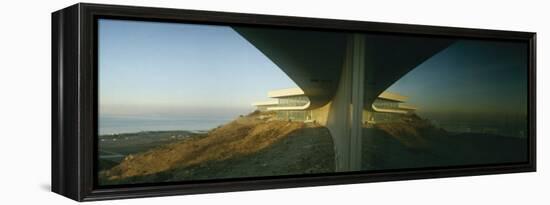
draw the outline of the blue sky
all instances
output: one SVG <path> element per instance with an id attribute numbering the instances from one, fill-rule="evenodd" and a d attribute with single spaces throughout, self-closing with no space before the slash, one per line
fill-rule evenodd
<path id="1" fill-rule="evenodd" d="M 295 83 L 291 80 L 275 65 L 252 45 L 229 27 L 168 23 L 113 20 L 99 20 L 99 51 L 100 111 L 103 116 L 115 115 L 120 116 L 130 115 L 135 116 L 155 116 L 168 115 L 197 117 L 218 114 L 233 116 L 239 114 L 245 114 L 253 109 L 251 102 L 266 99 L 268 90 L 296 87 Z"/>
<path id="2" fill-rule="evenodd" d="M 100 116 L 135 116 L 152 117 L 181 116 L 194 118 L 199 117 L 231 117 L 253 111 L 252 102 L 266 99 L 267 91 L 282 88 L 296 87 L 295 83 L 291 80 L 273 63 L 252 45 L 229 27 L 185 24 L 115 20 L 99 20 L 99 74 Z M 526 113 L 527 88 L 526 45 L 517 43 L 466 40 L 457 42 L 411 71 L 387 90 L 410 96 L 409 103 L 419 107 L 418 113 L 482 113 L 509 112 Z"/>
<path id="3" fill-rule="evenodd" d="M 527 45 L 521 43 L 472 40 L 461 40 L 424 62 L 392 85 L 388 90 L 397 92 L 409 96 L 409 102 L 419 107 L 418 112 L 422 114 L 434 113 L 493 114 L 526 114 L 527 108 Z"/>

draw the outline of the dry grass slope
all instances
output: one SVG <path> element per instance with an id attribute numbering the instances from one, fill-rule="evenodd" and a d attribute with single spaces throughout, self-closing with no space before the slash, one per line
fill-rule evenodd
<path id="1" fill-rule="evenodd" d="M 109 170 L 99 173 L 100 184 L 129 184 L 155 182 L 186 181 L 215 179 L 326 173 L 334 172 L 335 155 L 331 136 L 328 129 L 313 123 L 292 122 L 271 120 L 274 114 L 253 113 L 249 115 L 241 117 L 206 134 L 195 136 L 170 144 L 161 146 L 142 153 L 128 156 L 119 164 Z M 434 126 L 427 121 L 413 115 L 405 117 L 398 122 L 378 123 L 371 127 L 365 127 L 363 131 L 362 150 L 362 170 L 383 170 L 483 164 L 518 162 L 526 159 L 527 139 L 475 133 L 450 133 Z"/>
<path id="2" fill-rule="evenodd" d="M 156 148 L 140 154 L 127 156 L 120 164 L 100 174 L 110 180 L 114 180 L 124 178 L 138 176 L 149 175 L 180 167 L 185 167 L 213 161 L 219 161 L 248 154 L 257 152 L 288 136 L 288 134 L 305 127 L 304 123 L 300 122 L 276 121 L 270 121 L 268 117 L 259 121 L 257 112 L 250 115 L 241 117 L 227 124 L 217 128 L 204 135 L 195 137 L 179 142 Z"/>

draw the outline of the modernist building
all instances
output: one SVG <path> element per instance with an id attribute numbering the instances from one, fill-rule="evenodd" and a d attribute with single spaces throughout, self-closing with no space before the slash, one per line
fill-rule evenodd
<path id="1" fill-rule="evenodd" d="M 274 106 L 281 111 L 309 111 L 311 115 L 303 112 L 306 119 L 310 118 L 329 129 L 334 142 L 336 171 L 354 171 L 361 170 L 361 153 L 362 128 L 365 122 L 372 118 L 377 118 L 378 113 L 398 113 L 388 112 L 388 107 L 373 105 L 377 99 L 384 99 L 383 91 L 419 65 L 454 43 L 455 39 L 443 38 L 434 38 L 427 36 L 406 36 L 384 35 L 376 33 L 333 32 L 292 29 L 278 29 L 234 26 L 233 29 L 253 45 L 282 70 L 302 91 L 309 101 L 307 106 L 295 106 L 290 109 L 283 109 L 288 106 L 283 104 Z M 393 103 L 393 111 L 401 109 Z M 289 112 L 289 116 L 293 116 L 296 112 Z M 267 110 L 271 106 L 264 105 Z M 393 102 L 395 99 L 385 99 Z M 369 116 L 369 112 L 375 115 Z M 293 95 L 282 95 L 287 97 Z"/>
<path id="2" fill-rule="evenodd" d="M 268 92 L 268 97 L 272 99 L 266 101 L 253 103 L 252 105 L 256 107 L 258 111 L 263 112 L 272 111 L 276 113 L 277 119 L 282 120 L 286 120 L 310 122 L 320 120 L 320 124 L 324 124 L 322 119 L 326 119 L 328 109 L 319 108 L 315 109 L 309 109 L 310 102 L 308 98 L 300 88 L 290 88 L 288 89 L 275 90 Z M 375 99 L 370 110 L 363 110 L 363 123 L 373 124 L 383 122 L 389 122 L 397 120 L 403 115 L 413 114 L 416 108 L 412 106 L 404 104 L 408 97 L 389 92 L 383 92 Z"/>

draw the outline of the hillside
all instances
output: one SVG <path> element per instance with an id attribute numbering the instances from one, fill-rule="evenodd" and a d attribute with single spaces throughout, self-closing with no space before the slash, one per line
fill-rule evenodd
<path id="1" fill-rule="evenodd" d="M 527 140 L 523 138 L 512 137 L 478 133 L 451 133 L 436 127 L 414 115 L 403 119 L 399 122 L 385 123 L 376 124 L 373 128 L 364 128 L 362 166 L 364 170 L 379 170 L 413 168 L 442 167 L 468 165 L 493 164 L 510 163 L 519 162 L 527 160 Z"/>
<path id="2" fill-rule="evenodd" d="M 168 144 L 173 143 L 198 134 L 182 130 L 174 130 L 172 131 L 150 131 L 133 133 L 113 134 L 99 136 L 98 148 L 99 160 L 99 170 L 104 170 L 109 169 L 119 164 L 126 156 L 144 152 L 148 150 Z"/>
<path id="3" fill-rule="evenodd" d="M 100 184 L 123 184 L 229 178 L 304 174 L 334 172 L 334 154 L 332 138 L 328 129 L 317 124 L 274 120 L 274 113 L 262 114 L 255 112 L 212 130 L 204 134 L 197 134 L 175 142 L 157 147 L 141 153 L 128 155 L 117 165 L 101 172 L 99 176 Z M 362 144 L 362 169 L 368 171 L 428 167 L 518 162 L 526 159 L 526 139 L 474 133 L 448 133 L 413 115 L 392 123 L 380 123 L 364 128 Z"/>
<path id="4" fill-rule="evenodd" d="M 100 184 L 136 183 L 181 180 L 191 180 L 213 178 L 280 175 L 289 174 L 328 172 L 333 170 L 334 157 L 330 135 L 327 129 L 314 124 L 305 124 L 301 122 L 278 121 L 272 120 L 272 114 L 253 113 L 247 116 L 243 116 L 227 124 L 221 126 L 203 135 L 198 135 L 181 141 L 156 148 L 140 154 L 129 155 L 118 165 L 106 171 L 100 172 Z"/>

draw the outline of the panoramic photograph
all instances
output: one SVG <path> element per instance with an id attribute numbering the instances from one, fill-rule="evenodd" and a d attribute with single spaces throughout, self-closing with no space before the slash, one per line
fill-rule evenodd
<path id="1" fill-rule="evenodd" d="M 528 161 L 528 45 L 520 42 L 343 32 L 323 30 L 305 30 L 270 27 L 253 27 L 105 19 L 98 19 L 98 94 L 97 179 L 100 186 L 278 176 L 292 176 L 346 172 L 379 172 L 409 169 L 422 169 L 520 163 Z"/>

